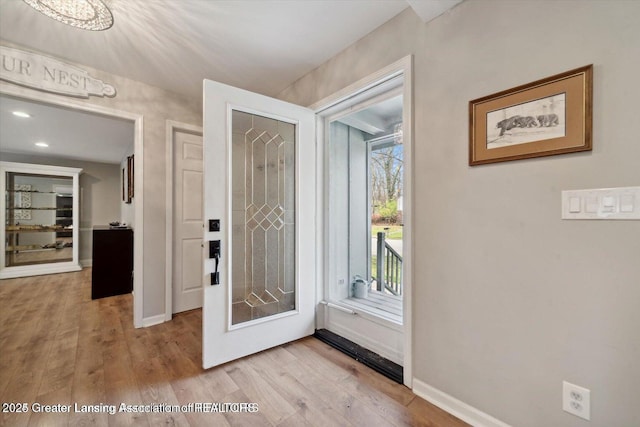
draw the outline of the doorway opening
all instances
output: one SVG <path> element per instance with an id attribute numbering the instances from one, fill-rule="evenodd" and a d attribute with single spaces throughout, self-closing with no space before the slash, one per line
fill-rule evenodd
<path id="1" fill-rule="evenodd" d="M 321 235 L 324 250 L 318 260 L 323 267 L 318 293 L 317 332 L 325 330 L 347 340 L 350 347 L 359 346 L 400 367 L 402 382 L 410 388 L 412 383 L 411 342 L 411 230 L 412 218 L 411 99 L 412 95 L 411 76 L 412 58 L 408 56 L 361 80 L 313 106 L 319 117 L 318 163 L 320 172 L 318 188 L 323 224 Z"/>
<path id="2" fill-rule="evenodd" d="M 401 381 L 411 388 L 411 308 L 408 302 L 411 294 L 411 157 L 411 76 L 412 58 L 408 56 L 330 97 L 306 108 L 208 80 L 204 83 L 203 157 L 204 217 L 211 227 L 205 227 L 204 240 L 209 242 L 209 254 L 204 263 L 205 285 L 203 295 L 203 366 L 207 368 L 327 329 L 402 367 Z M 382 149 L 404 144 L 402 162 L 391 162 L 402 177 L 401 185 L 384 204 L 397 206 L 401 195 L 403 233 L 401 261 L 396 278 L 381 275 L 386 267 L 373 269 L 372 216 L 381 203 L 373 201 L 371 165 Z M 400 105 L 400 120 L 386 119 L 379 131 L 367 132 L 347 122 L 350 115 L 361 111 L 371 114 L 395 103 Z M 398 312 L 359 303 L 352 286 L 356 274 L 363 275 L 365 283 L 375 277 L 376 289 L 367 288 L 364 299 L 374 294 L 397 301 Z M 278 131 L 280 122 L 297 125 L 284 133 L 295 134 L 295 150 L 286 150 L 276 133 L 254 125 L 266 118 Z M 279 268 L 280 254 L 289 254 L 292 247 L 295 258 L 294 269 Z M 295 301 L 287 302 L 287 276 L 294 273 Z M 330 143 L 330 132 L 342 132 L 351 143 Z M 290 223 L 295 226 L 292 240 L 275 232 Z M 237 303 L 248 315 L 235 317 L 231 306 Z M 287 163 L 294 165 L 294 180 L 286 178 Z M 274 286 L 263 286 L 263 277 L 274 279 Z M 287 197 L 287 185 L 293 185 L 295 198 Z M 263 176 L 274 184 L 272 194 L 264 183 Z M 287 205 L 293 202 L 295 213 L 287 215 Z M 251 118 L 252 125 L 235 126 Z M 237 300 L 232 288 L 237 286 L 240 290 Z M 283 293 L 282 300 L 270 297 Z M 390 128 L 395 136 L 385 134 Z"/>
<path id="3" fill-rule="evenodd" d="M 328 198 L 330 222 L 330 245 L 336 249 L 336 255 L 332 261 L 337 286 L 328 288 L 330 299 L 366 311 L 374 316 L 402 324 L 403 206 L 402 208 L 404 158 L 403 153 L 402 126 L 403 98 L 400 87 L 375 96 L 349 109 L 348 114 L 330 118 L 328 125 L 328 160 L 330 172 L 328 176 Z"/>
<path id="4" fill-rule="evenodd" d="M 37 108 L 36 116 L 45 126 L 24 126 L 12 129 L 7 119 L 3 118 L 2 134 L 0 138 L 3 152 L 9 153 L 9 160 L 23 163 L 56 164 L 63 165 L 75 160 L 82 160 L 97 165 L 102 174 L 104 168 L 99 167 L 100 164 L 115 164 L 124 154 L 134 154 L 131 180 L 138 190 L 143 189 L 143 152 L 142 115 L 130 113 L 45 93 L 31 93 L 19 88 L 5 87 L 0 90 L 0 99 L 3 114 L 7 113 L 9 105 L 28 105 L 32 108 Z M 94 216 L 103 215 L 96 222 L 102 224 L 118 218 L 132 226 L 136 231 L 134 238 L 134 261 L 133 284 L 134 296 L 133 323 L 135 327 L 144 327 L 143 314 L 143 229 L 142 225 L 143 209 L 143 191 L 134 191 L 135 195 L 130 204 L 123 203 L 113 214 L 106 213 L 111 211 L 99 206 L 94 209 L 82 208 L 79 229 L 80 263 L 88 266 L 91 261 L 91 232 Z M 46 128 L 48 135 L 57 142 L 50 147 L 54 154 L 33 151 L 29 144 L 23 143 L 30 138 L 26 130 L 39 131 Z M 117 182 L 113 205 L 119 205 L 121 176 L 117 171 L 114 180 L 103 180 L 107 186 L 112 182 Z M 79 199 L 89 204 L 93 201 L 88 191 L 81 190 Z M 117 146 L 110 141 L 125 141 L 130 144 L 128 153 L 123 152 L 124 147 Z M 126 133 L 126 137 L 108 132 L 104 128 L 112 129 L 114 126 Z M 97 136 L 114 135 L 112 140 L 105 141 Z M 94 156 L 117 155 L 116 160 Z M 20 142 L 18 147 L 10 147 L 9 142 Z M 89 141 L 97 144 L 97 148 L 88 146 Z M 100 183 L 89 180 L 92 187 Z M 89 248 L 86 257 L 82 247 Z M 63 236 L 56 236 L 56 251 L 58 239 Z M 96 198 L 99 203 L 103 202 L 101 198 Z M 119 172 L 120 167 L 112 166 Z M 117 122 L 124 126 L 116 126 Z"/>

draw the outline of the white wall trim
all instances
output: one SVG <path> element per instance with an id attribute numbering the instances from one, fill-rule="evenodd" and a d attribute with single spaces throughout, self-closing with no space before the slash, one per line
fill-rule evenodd
<path id="1" fill-rule="evenodd" d="M 134 252 L 133 319 L 134 327 L 138 328 L 143 326 L 144 287 L 143 262 L 144 237 L 143 228 L 143 190 L 144 186 L 143 179 L 144 175 L 143 130 L 143 118 L 141 114 L 133 113 L 84 102 L 80 102 L 71 98 L 45 93 L 34 93 L 33 90 L 9 85 L 1 85 L 0 93 L 36 102 L 45 103 L 58 106 L 130 120 L 134 122 L 134 149 L 135 153 L 134 180 L 136 188 L 134 200 L 135 219 L 134 224 Z"/>
<path id="2" fill-rule="evenodd" d="M 144 200 L 144 147 L 143 116 L 138 114 L 135 120 L 134 145 L 134 223 L 134 267 L 133 300 L 134 327 L 139 328 L 143 326 L 144 299 Z"/>
<path id="3" fill-rule="evenodd" d="M 173 164 L 174 152 L 173 148 L 174 144 L 174 136 L 176 131 L 182 131 L 203 135 L 203 127 L 171 120 L 166 120 L 166 171 L 165 210 L 166 214 L 165 233 L 166 237 L 165 250 L 165 306 L 164 321 L 170 321 L 172 318 L 172 284 L 173 262 L 173 197 L 174 181 L 173 177 L 174 171 Z"/>
<path id="4" fill-rule="evenodd" d="M 82 267 L 83 268 L 87 268 L 92 267 L 92 259 L 82 259 L 81 261 L 80 259 L 80 263 Z"/>
<path id="5" fill-rule="evenodd" d="M 451 414 L 475 427 L 511 427 L 511 426 L 459 400 L 454 397 L 431 386 L 424 382 L 414 378 L 413 381 L 413 392 L 420 397 Z"/>
<path id="6" fill-rule="evenodd" d="M 405 146 L 403 154 L 404 158 L 404 173 L 403 184 L 404 188 L 403 211 L 403 221 L 405 229 L 403 236 L 403 266 L 403 292 L 404 358 L 403 371 L 404 383 L 407 387 L 412 388 L 413 372 L 412 364 L 413 356 L 413 272 L 414 265 L 413 260 L 414 247 L 413 238 L 413 208 L 414 192 L 413 188 L 414 178 L 414 171 L 413 111 L 413 56 L 406 56 L 393 66 L 403 71 L 404 78 L 403 87 L 403 142 Z"/>
<path id="7" fill-rule="evenodd" d="M 142 319 L 142 326 L 146 328 L 152 326 L 163 323 L 165 321 L 165 317 L 163 313 L 159 315 L 151 316 L 152 317 L 147 317 Z"/>
<path id="8" fill-rule="evenodd" d="M 412 55 L 408 55 L 393 63 L 369 75 L 323 99 L 314 103 L 307 107 L 319 114 L 328 109 L 350 98 L 356 94 L 363 92 L 375 86 L 382 81 L 386 80 L 392 76 L 410 72 L 412 68 L 413 59 Z"/>

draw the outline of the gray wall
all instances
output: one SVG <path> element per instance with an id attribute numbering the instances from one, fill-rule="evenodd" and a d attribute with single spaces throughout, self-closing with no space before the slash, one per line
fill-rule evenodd
<path id="1" fill-rule="evenodd" d="M 143 317 L 148 318 L 165 314 L 165 222 L 166 146 L 166 120 L 173 120 L 199 126 L 202 122 L 201 99 L 191 99 L 162 89 L 89 67 L 81 64 L 76 64 L 85 69 L 92 76 L 114 86 L 118 92 L 114 98 L 92 97 L 88 99 L 72 99 L 77 103 L 97 105 L 143 116 L 144 164 L 144 215 L 143 219 L 144 229 L 144 251 Z M 0 90 L 4 87 L 9 86 L 31 96 L 42 97 L 41 92 L 27 88 L 21 88 L 7 82 L 0 82 Z M 23 48 L 1 39 L 3 45 L 11 47 Z M 54 95 L 58 99 L 70 99 L 66 97 Z"/>
<path id="2" fill-rule="evenodd" d="M 84 265 L 92 261 L 92 226 L 97 225 L 105 225 L 120 218 L 120 172 L 119 165 L 60 158 L 28 155 L 11 153 L 1 153 L 2 159 L 5 161 L 79 168 L 83 169 L 79 179 L 81 209 L 80 207 L 79 254 L 79 260 Z"/>
<path id="3" fill-rule="evenodd" d="M 561 381 L 567 380 L 592 390 L 592 426 L 640 426 L 637 404 L 640 393 L 640 221 L 561 221 L 560 216 L 560 190 L 640 185 L 640 123 L 638 116 L 640 53 L 640 1 L 497 1 L 469 0 L 427 25 L 408 9 L 280 93 L 280 98 L 307 106 L 408 54 L 414 54 L 414 246 L 413 355 L 415 378 L 514 426 L 582 426 L 586 422 L 561 410 Z M 582 153 L 472 167 L 468 166 L 468 101 L 590 63 L 594 64 L 593 152 Z"/>

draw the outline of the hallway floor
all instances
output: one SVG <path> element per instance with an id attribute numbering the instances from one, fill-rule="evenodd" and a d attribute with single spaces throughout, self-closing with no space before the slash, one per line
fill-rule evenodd
<path id="1" fill-rule="evenodd" d="M 408 388 L 397 384 L 312 337 L 281 346 L 208 370 L 201 369 L 201 310 L 196 310 L 176 315 L 172 321 L 148 328 L 134 329 L 132 323 L 132 298 L 129 294 L 91 301 L 91 268 L 78 272 L 0 281 L 0 400 L 4 402 L 27 403 L 26 413 L 0 412 L 0 426 L 44 425 L 49 426 L 77 425 L 286 426 L 462 426 L 466 424 L 413 394 Z M 169 412 L 119 412 L 121 403 L 128 405 L 185 405 L 204 403 L 257 403 L 258 412 L 195 412 L 195 408 Z M 62 409 L 70 405 L 70 413 L 35 412 L 36 403 Z M 84 404 L 103 412 L 81 412 Z M 110 404 L 115 406 L 115 415 L 108 414 Z"/>

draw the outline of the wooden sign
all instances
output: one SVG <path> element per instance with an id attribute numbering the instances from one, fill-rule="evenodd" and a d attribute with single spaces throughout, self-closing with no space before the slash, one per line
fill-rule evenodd
<path id="1" fill-rule="evenodd" d="M 38 54 L 4 46 L 0 46 L 0 79 L 9 82 L 39 90 L 73 97 L 90 98 L 88 96 L 113 97 L 117 94 L 114 87 L 98 79 L 92 77 L 84 70 L 56 59 Z"/>

